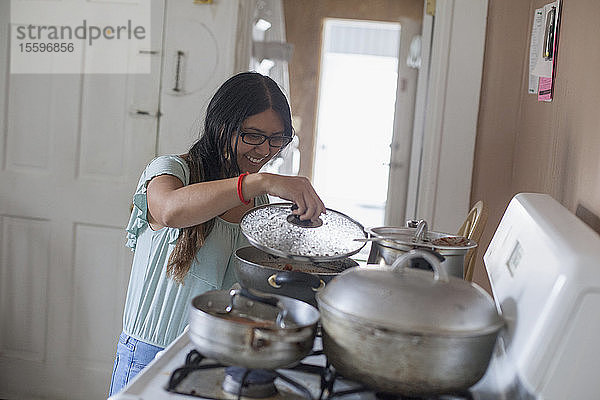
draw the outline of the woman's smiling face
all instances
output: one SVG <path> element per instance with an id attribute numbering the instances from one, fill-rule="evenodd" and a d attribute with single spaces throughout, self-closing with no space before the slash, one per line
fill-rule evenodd
<path id="1" fill-rule="evenodd" d="M 280 149 L 269 145 L 269 140 L 265 140 L 262 144 L 258 145 L 247 144 L 243 141 L 241 136 L 237 135 L 232 138 L 233 142 L 232 145 L 235 150 L 235 142 L 237 139 L 237 162 L 241 172 L 247 172 L 254 173 L 259 171 L 262 166 L 276 155 Z M 260 134 L 269 137 L 276 136 L 284 134 L 284 125 L 279 115 L 272 109 L 268 109 L 260 113 L 250 116 L 242 124 L 242 132 Z"/>

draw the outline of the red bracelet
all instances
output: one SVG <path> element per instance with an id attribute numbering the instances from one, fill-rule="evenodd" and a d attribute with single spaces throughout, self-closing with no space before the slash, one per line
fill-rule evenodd
<path id="1" fill-rule="evenodd" d="M 247 205 L 250 204 L 250 200 L 245 200 L 243 196 L 242 189 L 242 182 L 244 177 L 250 173 L 248 172 L 244 172 L 246 173 L 242 173 L 238 178 L 237 185 L 237 190 L 238 196 L 242 203 Z"/>

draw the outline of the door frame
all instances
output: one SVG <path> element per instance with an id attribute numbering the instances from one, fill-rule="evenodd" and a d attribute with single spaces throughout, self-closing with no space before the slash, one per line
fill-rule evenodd
<path id="1" fill-rule="evenodd" d="M 423 62 L 428 70 L 419 77 L 410 169 L 407 196 L 406 218 L 425 218 L 431 227 L 439 231 L 454 232 L 462 224 L 470 205 L 471 184 L 484 55 L 488 0 L 436 0 L 435 17 L 424 13 L 423 26 L 423 51 L 427 57 L 427 44 L 432 43 L 429 64 Z M 424 101 L 425 107 L 419 107 Z"/>

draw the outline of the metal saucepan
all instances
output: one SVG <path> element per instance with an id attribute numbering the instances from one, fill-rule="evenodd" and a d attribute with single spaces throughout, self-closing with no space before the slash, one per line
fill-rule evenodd
<path id="1" fill-rule="evenodd" d="M 399 257 L 414 249 L 428 249 L 439 253 L 443 258 L 442 264 L 448 274 L 459 278 L 463 278 L 464 262 L 466 253 L 477 245 L 474 241 L 455 235 L 427 230 L 427 225 L 425 221 L 420 221 L 420 225 L 416 227 L 390 227 L 386 226 L 366 229 L 373 241 L 367 264 L 374 264 L 383 263 L 390 265 Z"/>
<path id="2" fill-rule="evenodd" d="M 339 275 L 317 294 L 323 332 L 323 346 L 328 359 L 343 376 L 359 381 L 380 391 L 411 396 L 418 396 L 457 392 L 469 388 L 483 376 L 489 363 L 498 334 L 504 324 L 490 296 L 477 285 L 448 275 L 435 256 L 421 250 L 413 250 L 397 259 L 392 267 L 354 268 Z M 434 272 L 405 268 L 406 261 L 421 256 L 433 266 Z"/>
<path id="3" fill-rule="evenodd" d="M 315 294 L 340 273 L 349 268 L 357 266 L 357 262 L 349 258 L 324 262 L 298 261 L 273 255 L 251 246 L 238 249 L 235 253 L 235 273 L 238 281 L 242 287 L 256 289 L 263 292 L 287 296 L 304 301 L 316 306 Z"/>
<path id="4" fill-rule="evenodd" d="M 313 346 L 319 314 L 316 308 L 304 302 L 284 296 L 260 296 L 243 289 L 227 291 L 210 291 L 193 298 L 190 314 L 189 335 L 197 350 L 206 357 L 212 358 L 225 365 L 245 367 L 251 369 L 273 369 L 293 366 L 310 353 Z"/>

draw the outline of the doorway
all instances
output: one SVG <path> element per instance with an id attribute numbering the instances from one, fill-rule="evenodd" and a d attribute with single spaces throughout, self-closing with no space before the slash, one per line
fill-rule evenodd
<path id="1" fill-rule="evenodd" d="M 401 28 L 400 23 L 367 21 L 327 18 L 324 22 L 321 54 L 313 180 L 314 185 L 327 207 L 346 213 L 366 226 L 380 226 L 384 224 L 390 166 L 391 144 L 393 139 Z"/>

